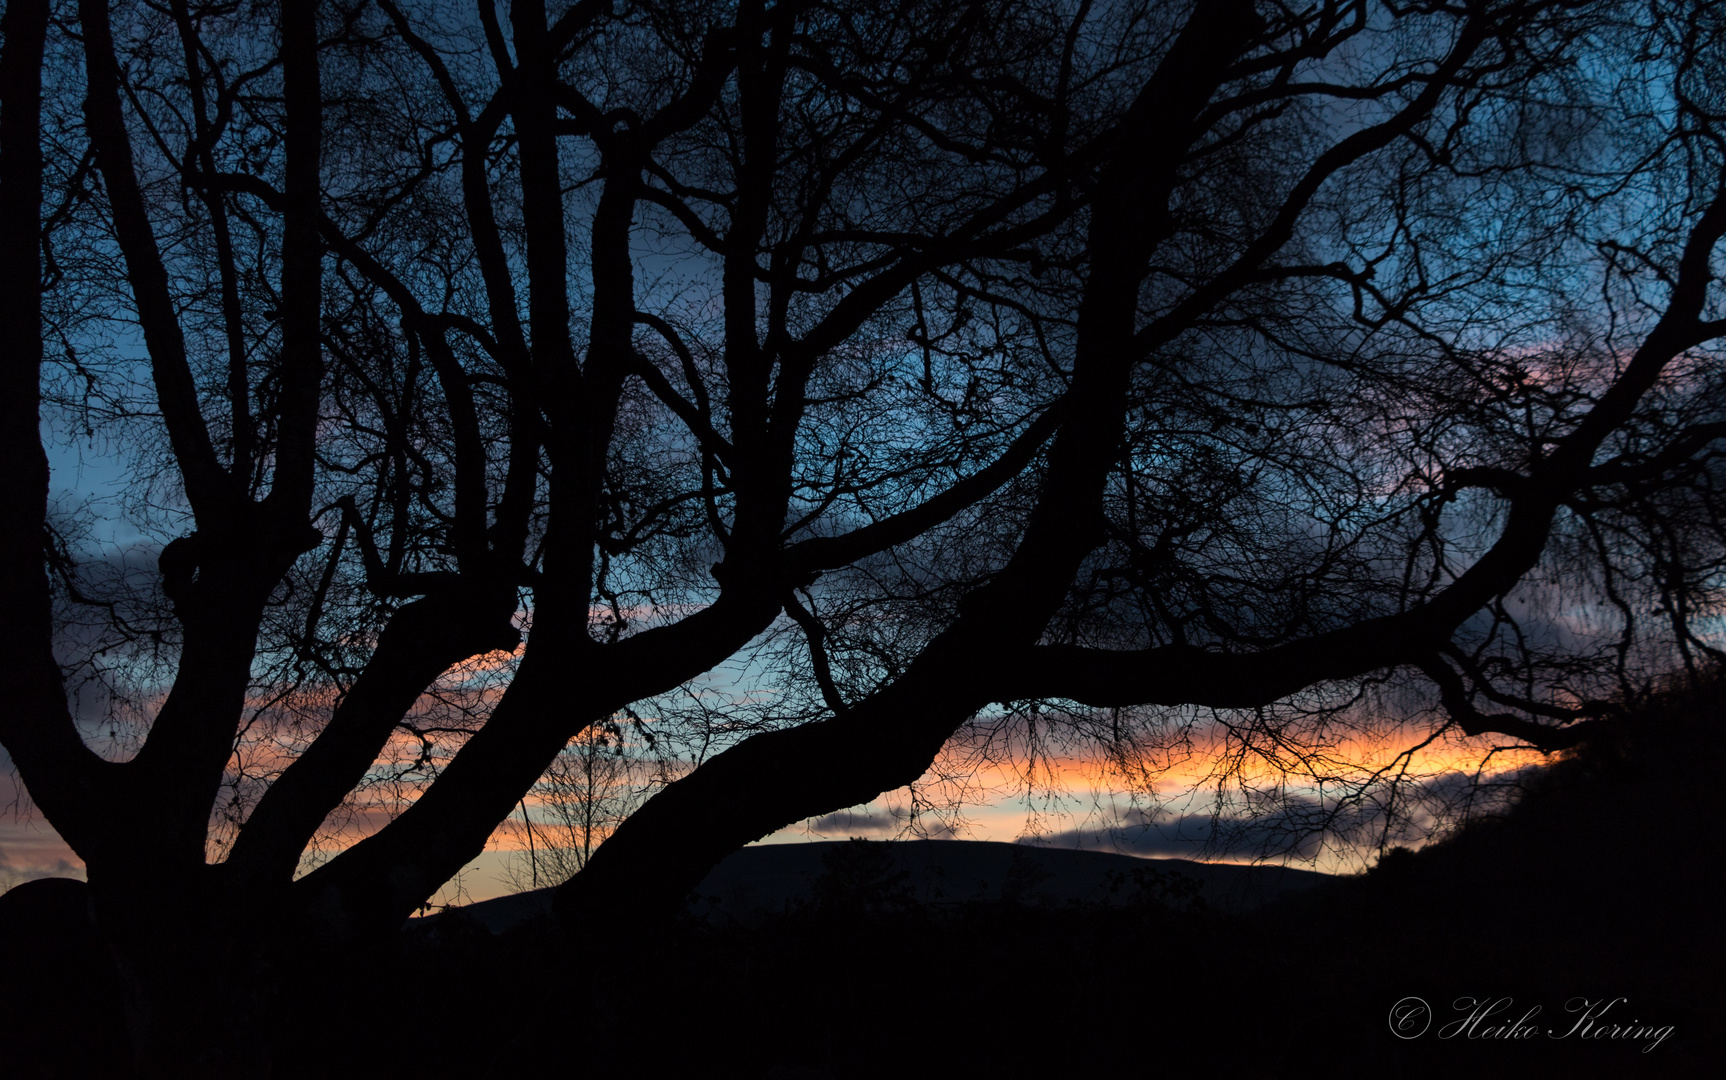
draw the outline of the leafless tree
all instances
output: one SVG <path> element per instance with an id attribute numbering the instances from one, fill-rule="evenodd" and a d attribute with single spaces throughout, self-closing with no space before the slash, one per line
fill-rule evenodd
<path id="1" fill-rule="evenodd" d="M 263 1068 L 271 973 L 296 943 L 340 943 L 388 933 L 482 847 L 575 738 L 633 707 L 686 750 L 684 772 L 622 822 L 557 895 L 560 917 L 653 927 L 724 854 L 777 828 L 916 782 L 958 731 L 1046 715 L 1121 748 L 1176 706 L 1202 709 L 1226 730 L 1225 749 L 1323 770 L 1327 745 L 1362 687 L 1399 686 L 1440 703 L 1432 725 L 1551 751 L 1582 741 L 1660 664 L 1707 664 L 1722 578 L 1720 297 L 1711 290 L 1725 218 L 1716 15 L 1700 3 L 1480 0 L 1457 4 L 1108 3 L 515 1 L 506 10 L 375 0 L 271 5 L 7 0 L 0 141 L 4 378 L 4 742 L 38 806 L 87 863 L 98 923 L 123 965 L 140 1071 L 157 1076 Z M 149 589 L 92 565 L 48 507 L 43 401 L 123 448 L 136 479 L 133 524 L 162 541 Z M 68 705 L 67 684 L 97 674 L 137 702 L 130 731 L 102 738 Z M 698 684 L 728 665 L 771 697 Z M 368 835 L 324 844 L 346 814 Z"/>

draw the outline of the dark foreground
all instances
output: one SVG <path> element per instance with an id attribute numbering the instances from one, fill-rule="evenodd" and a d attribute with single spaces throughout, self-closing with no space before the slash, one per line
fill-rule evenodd
<path id="1" fill-rule="evenodd" d="M 1112 903 L 1038 895 L 1035 878 L 962 903 L 928 904 L 903 866 L 863 844 L 829 853 L 825 872 L 795 910 L 760 922 L 724 925 L 689 920 L 648 941 L 617 941 L 602 924 L 577 941 L 540 921 L 499 936 L 458 920 L 370 964 L 360 977 L 375 1025 L 344 1025 L 350 1053 L 406 1074 L 417 1068 L 453 1077 L 730 1075 L 771 1077 L 1280 1075 L 1284 1073 L 1479 1076 L 1714 1076 L 1725 1055 L 1720 886 L 1721 827 L 1707 814 L 1726 750 L 1719 691 L 1677 700 L 1639 723 L 1636 738 L 1599 743 L 1550 769 L 1514 812 L 1419 853 L 1393 852 L 1372 874 L 1287 893 L 1266 906 L 1208 905 L 1199 882 L 1159 867 L 1112 876 Z M 1427 1003 L 1424 1031 L 1409 1039 L 1392 1032 L 1392 1009 L 1411 996 Z M 318 1040 L 298 1075 L 315 1075 L 332 1043 Z M 1424 1018 L 1404 1008 L 1410 1035 Z"/>
<path id="2" fill-rule="evenodd" d="M 472 918 L 453 917 L 366 953 L 342 956 L 341 990 L 286 994 L 271 1074 L 284 1077 L 887 1076 L 1220 1076 L 1280 1073 L 1481 1076 L 1713 1076 L 1724 1051 L 1719 889 L 1720 827 L 1705 812 L 1723 757 L 1718 694 L 1673 704 L 1631 739 L 1596 745 L 1554 768 L 1513 813 L 1420 853 L 1392 852 L 1372 874 L 1297 890 L 1249 907 L 1208 904 L 1202 884 L 1163 866 L 1109 873 L 1107 902 L 1038 892 L 1035 868 L 990 893 L 934 903 L 878 844 L 837 845 L 806 893 L 777 913 L 744 920 L 690 919 L 627 939 L 605 924 L 571 936 L 541 918 L 496 935 Z M 122 1075 L 123 1029 L 115 999 L 75 972 L 93 957 L 37 954 L 14 918 L 0 1000 L 0 1077 Z"/>

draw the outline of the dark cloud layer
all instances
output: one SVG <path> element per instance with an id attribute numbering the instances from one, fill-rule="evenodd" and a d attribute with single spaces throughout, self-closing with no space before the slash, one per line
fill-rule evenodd
<path id="1" fill-rule="evenodd" d="M 1152 812 L 1131 810 L 1117 827 L 1071 829 L 1042 835 L 1035 842 L 1047 846 L 1111 850 L 1138 856 L 1197 858 L 1208 856 L 1275 854 L 1309 858 L 1317 855 L 1321 838 L 1310 830 L 1309 807 L 1295 807 L 1283 813 L 1248 819 L 1196 814 L 1153 818 Z"/>
<path id="2" fill-rule="evenodd" d="M 1157 809 L 1132 808 L 1111 826 L 1070 829 L 1041 835 L 1032 841 L 1040 845 L 1110 850 L 1140 856 L 1197 858 L 1283 856 L 1305 859 L 1316 857 L 1325 844 L 1347 836 L 1374 848 L 1383 838 L 1394 844 L 1426 840 L 1441 823 L 1455 823 L 1480 814 L 1501 811 L 1542 767 L 1529 766 L 1498 775 L 1485 785 L 1470 773 L 1452 772 L 1407 784 L 1396 792 L 1397 817 L 1386 830 L 1386 799 L 1371 799 L 1340 806 L 1304 796 L 1289 796 L 1277 807 L 1260 815 L 1171 814 Z"/>
<path id="3" fill-rule="evenodd" d="M 825 815 L 808 822 L 808 828 L 816 834 L 842 836 L 864 836 L 873 835 L 896 836 L 906 829 L 908 823 L 905 819 L 886 812 L 865 812 L 846 810 Z M 933 839 L 953 838 L 958 835 L 953 828 L 945 824 L 924 820 L 914 832 L 918 837 Z"/>

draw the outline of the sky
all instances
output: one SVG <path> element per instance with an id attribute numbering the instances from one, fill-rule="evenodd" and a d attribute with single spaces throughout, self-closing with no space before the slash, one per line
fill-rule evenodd
<path id="1" fill-rule="evenodd" d="M 873 802 L 802 822 L 757 841 L 764 844 L 803 843 L 860 836 L 875 839 L 917 838 L 985 840 L 1111 851 L 1138 856 L 1236 862 L 1257 861 L 1262 844 L 1278 844 L 1301 810 L 1313 806 L 1314 790 L 1289 789 L 1289 808 L 1248 821 L 1233 815 L 1212 818 L 1214 787 L 1208 776 L 1209 761 L 1203 753 L 1158 778 L 1155 805 L 1110 782 L 1104 760 L 1070 756 L 1042 761 L 1028 784 L 1023 766 L 988 765 L 969 771 L 961 790 L 936 774 L 952 774 L 961 764 L 951 759 L 939 762 L 919 784 L 916 799 L 925 809 L 912 824 L 913 796 L 908 788 L 888 793 Z M 83 876 L 83 864 L 27 799 L 4 751 L 0 747 L 0 891 L 34 877 Z M 432 905 L 482 901 L 514 891 L 509 879 L 527 868 L 523 830 L 505 827 L 495 833 L 487 849 L 433 896 Z M 1420 786 L 1441 796 L 1459 790 L 1471 777 L 1488 745 L 1480 740 L 1440 741 L 1414 757 L 1409 772 L 1430 777 Z M 1372 842 L 1308 837 L 1292 851 L 1265 860 L 1329 872 L 1360 870 L 1374 855 Z M 1413 739 L 1339 747 L 1362 762 L 1383 763 Z M 1541 759 L 1534 752 L 1495 755 L 1488 775 L 1505 778 Z M 1246 846 L 1221 848 L 1224 829 L 1237 826 Z M 965 801 L 956 808 L 949 804 L 962 794 Z M 1412 834 L 1400 841 L 1419 846 Z"/>
<path id="2" fill-rule="evenodd" d="M 872 802 L 799 823 L 758 841 L 764 844 L 801 843 L 861 836 L 880 839 L 920 837 L 1031 843 L 1114 851 L 1138 856 L 1250 861 L 1281 839 L 1278 828 L 1299 826 L 1292 816 L 1315 806 L 1320 792 L 1296 783 L 1284 792 L 1289 809 L 1248 822 L 1229 810 L 1214 818 L 1215 778 L 1208 774 L 1215 757 L 1201 750 L 1156 777 L 1154 802 L 1111 775 L 1102 756 L 1044 756 L 1035 764 L 964 761 L 955 748 L 912 789 L 893 791 Z M 115 458 L 67 431 L 45 431 L 57 500 L 93 504 L 93 527 L 85 542 L 111 553 L 124 551 L 143 540 L 126 522 L 117 502 L 131 479 Z M 31 804 L 4 749 L 0 746 L 0 891 L 36 877 L 83 876 L 83 863 Z M 431 898 L 434 905 L 477 901 L 509 893 L 528 871 L 525 831 L 512 821 L 499 828 L 486 849 Z M 1489 746 L 1478 740 L 1450 740 L 1431 745 L 1410 762 L 1410 774 L 1426 776 L 1430 785 L 1460 787 L 1479 765 Z M 1310 837 L 1271 859 L 1328 872 L 1350 872 L 1370 861 L 1375 845 Z M 1421 739 L 1411 728 L 1388 740 L 1337 746 L 1339 756 L 1375 767 Z M 1488 772 L 1505 775 L 1540 759 L 1537 753 L 1494 756 Z M 377 828 L 388 816 L 376 811 L 357 818 L 359 829 Z M 1232 824 L 1241 843 L 1232 849 L 1221 842 Z M 547 812 L 534 805 L 536 820 Z"/>
<path id="3" fill-rule="evenodd" d="M 892 792 L 872 802 L 791 826 L 757 842 L 796 843 L 862 836 L 880 839 L 922 837 L 1019 842 L 1116 851 L 1139 856 L 1249 861 L 1269 847 L 1282 849 L 1273 859 L 1328 872 L 1349 872 L 1367 864 L 1376 849 L 1376 835 L 1365 842 L 1305 837 L 1291 851 L 1283 841 L 1320 803 L 1324 793 L 1295 781 L 1282 792 L 1281 808 L 1250 821 L 1239 816 L 1239 805 L 1214 816 L 1215 778 L 1210 774 L 1216 746 L 1174 763 L 1155 778 L 1153 802 L 1112 776 L 1101 756 L 1044 756 L 1037 765 L 965 762 L 953 750 L 915 788 Z M 85 540 L 95 549 L 122 553 L 144 539 L 126 523 L 118 501 L 132 479 L 116 458 L 72 432 L 46 430 L 57 500 L 93 505 L 92 530 Z M 4 750 L 0 747 L 0 891 L 34 877 L 83 875 L 82 863 L 28 800 Z M 487 850 L 440 890 L 433 904 L 480 900 L 508 893 L 525 871 L 525 830 L 507 823 L 495 833 Z M 1480 740 L 1447 740 L 1428 747 L 1410 762 L 1410 775 L 1424 777 L 1422 793 L 1439 799 L 1462 788 L 1490 747 Z M 1336 746 L 1337 756 L 1375 768 L 1421 740 L 1421 734 L 1409 728 L 1390 738 Z M 1488 773 L 1502 775 L 1538 761 L 1539 755 L 1527 752 L 1494 756 Z M 358 818 L 359 829 L 377 828 L 388 816 L 377 811 Z M 1275 776 L 1248 777 L 1254 784 L 1275 786 Z M 1231 828 L 1240 844 L 1232 848 L 1223 843 Z M 1418 830 L 1400 842 L 1418 841 Z"/>
<path id="4" fill-rule="evenodd" d="M 866 804 L 787 827 L 758 843 L 797 843 L 863 836 L 880 839 L 925 837 L 1033 843 L 1115 851 L 1133 855 L 1247 861 L 1301 826 L 1300 815 L 1317 807 L 1324 793 L 1296 783 L 1284 791 L 1284 808 L 1248 822 L 1229 809 L 1215 817 L 1211 758 L 1203 752 L 1156 777 L 1154 803 L 1108 774 L 1102 757 L 1067 756 L 1041 759 L 1036 767 L 943 760 L 912 791 L 904 788 Z M 127 521 L 120 502 L 137 481 L 120 456 L 58 420 L 43 424 L 53 475 L 54 498 L 64 506 L 86 506 L 89 529 L 82 546 L 114 557 L 146 540 Z M 4 751 L 0 747 L 0 891 L 34 877 L 83 875 L 82 863 L 28 800 Z M 523 869 L 524 831 L 506 824 L 495 833 L 488 849 L 441 889 L 432 903 L 476 901 L 507 893 Z M 1487 751 L 1484 743 L 1445 742 L 1427 748 L 1412 765 L 1413 774 L 1427 776 L 1437 795 L 1462 784 Z M 1372 857 L 1373 845 L 1307 838 L 1273 858 L 1332 873 L 1356 870 Z M 1339 751 L 1356 762 L 1381 763 L 1421 737 L 1410 731 L 1397 743 L 1345 746 Z M 1500 774 L 1529 764 L 1538 754 L 1495 757 L 1491 771 Z M 374 811 L 358 818 L 359 829 L 377 828 L 388 816 Z M 1244 843 L 1231 849 L 1222 842 L 1231 825 Z M 937 777 L 965 776 L 958 787 Z"/>
<path id="5" fill-rule="evenodd" d="M 0 892 L 35 877 L 83 877 L 83 863 L 40 814 L 30 806 L 4 747 L 0 747 Z"/>
<path id="6" fill-rule="evenodd" d="M 1037 765 L 965 762 L 950 752 L 913 791 L 904 788 L 866 804 L 790 826 L 757 842 L 771 844 L 808 842 L 862 836 L 880 839 L 922 837 L 1019 842 L 1115 851 L 1140 856 L 1249 861 L 1268 848 L 1281 848 L 1273 859 L 1328 872 L 1350 872 L 1368 863 L 1376 850 L 1377 834 L 1351 840 L 1304 837 L 1291 851 L 1283 840 L 1318 807 L 1325 793 L 1296 781 L 1282 791 L 1281 807 L 1250 821 L 1239 815 L 1239 804 L 1214 815 L 1215 778 L 1209 774 L 1217 747 L 1201 747 L 1192 757 L 1176 762 L 1155 778 L 1153 801 L 1109 773 L 1101 756 L 1044 756 Z M 97 551 L 124 552 L 145 539 L 126 523 L 118 501 L 133 479 L 117 458 L 66 430 L 46 429 L 57 500 L 93 506 L 92 529 L 84 541 Z M 83 864 L 27 799 L 4 748 L 0 746 L 0 892 L 29 878 L 83 875 Z M 509 892 L 526 870 L 524 829 L 505 823 L 483 853 L 436 894 L 433 904 L 483 900 Z M 1430 745 L 1410 762 L 1410 774 L 1421 778 L 1418 792 L 1439 800 L 1463 788 L 1490 748 L 1486 741 L 1450 739 Z M 1411 728 L 1370 743 L 1338 744 L 1336 756 L 1375 768 L 1423 737 Z M 1488 774 L 1503 776 L 1540 761 L 1538 753 L 1497 754 L 1489 763 Z M 378 828 L 388 816 L 378 811 L 357 819 L 360 829 Z M 1254 784 L 1275 786 L 1275 776 L 1248 777 Z M 1231 828 L 1239 844 L 1232 848 L 1223 843 Z M 1418 843 L 1418 830 L 1394 841 Z M 937 777 L 965 777 L 959 785 Z"/>

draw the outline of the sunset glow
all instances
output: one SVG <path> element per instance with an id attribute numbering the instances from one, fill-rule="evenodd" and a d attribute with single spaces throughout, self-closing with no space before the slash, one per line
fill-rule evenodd
<path id="1" fill-rule="evenodd" d="M 1326 789 L 1309 775 L 1282 773 L 1261 755 L 1245 755 L 1233 779 L 1222 773 L 1224 740 L 1212 736 L 1160 772 L 1124 777 L 1120 762 L 1105 755 L 1049 754 L 1031 760 L 985 761 L 966 767 L 959 752 L 950 750 L 914 788 L 894 791 L 872 802 L 791 826 L 757 841 L 766 844 L 797 843 L 865 836 L 876 839 L 936 838 L 1038 843 L 1227 862 L 1263 861 L 1261 850 L 1221 847 L 1209 834 L 1190 835 L 1178 823 L 1211 815 L 1219 789 L 1283 783 L 1287 793 L 1316 798 Z M 1305 759 L 1338 777 L 1401 776 L 1410 784 L 1457 776 L 1490 783 L 1548 759 L 1532 749 L 1494 749 L 1505 741 L 1446 734 L 1425 744 L 1415 729 L 1393 727 L 1373 737 L 1357 736 L 1337 741 Z M 439 891 L 435 904 L 481 900 L 511 891 L 506 868 L 524 866 L 530 843 L 519 812 L 500 824 L 481 855 Z M 82 876 L 83 863 L 41 817 L 0 824 L 0 873 L 23 879 L 51 874 Z M 418 796 L 417 784 L 375 789 L 373 802 L 332 817 L 314 858 L 317 863 L 383 827 Z M 1333 872 L 1353 872 L 1369 864 L 1377 852 L 1374 839 L 1331 839 L 1315 852 L 1271 854 L 1269 860 Z M 536 847 L 555 841 L 542 795 L 530 794 L 523 802 L 536 822 Z M 410 736 L 399 732 L 379 769 L 411 761 L 416 745 Z M 1418 847 L 1424 840 L 1418 822 L 1394 841 Z M 508 665 L 502 654 L 486 658 L 488 668 Z M 261 742 L 250 768 L 265 764 Z M 291 755 L 270 759 L 284 767 Z"/>

